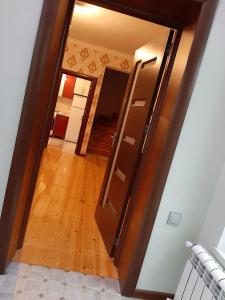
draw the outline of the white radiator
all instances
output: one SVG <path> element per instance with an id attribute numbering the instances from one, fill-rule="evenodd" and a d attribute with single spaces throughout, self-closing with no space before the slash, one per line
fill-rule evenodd
<path id="1" fill-rule="evenodd" d="M 191 244 L 192 250 L 191 257 L 187 262 L 182 276 L 175 296 L 174 300 L 216 300 L 225 300 L 225 273 L 222 268 L 208 252 L 204 248 L 199 245 L 195 245 Z"/>

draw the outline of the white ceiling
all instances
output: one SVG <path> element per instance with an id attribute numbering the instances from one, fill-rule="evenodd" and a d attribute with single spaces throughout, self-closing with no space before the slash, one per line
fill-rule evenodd
<path id="1" fill-rule="evenodd" d="M 168 29 L 168 28 L 152 23 L 116 12 L 79 1 L 75 1 L 80 5 L 75 5 L 75 8 L 70 30 L 70 37 L 103 47 L 112 49 L 121 52 L 129 54 L 133 54 L 137 48 L 141 47 L 163 31 Z"/>

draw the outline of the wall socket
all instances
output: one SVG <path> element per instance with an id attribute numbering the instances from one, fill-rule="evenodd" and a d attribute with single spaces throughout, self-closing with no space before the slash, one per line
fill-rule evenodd
<path id="1" fill-rule="evenodd" d="M 167 223 L 168 225 L 177 226 L 180 224 L 182 218 L 182 214 L 180 213 L 171 211 L 169 214 L 167 221 Z"/>

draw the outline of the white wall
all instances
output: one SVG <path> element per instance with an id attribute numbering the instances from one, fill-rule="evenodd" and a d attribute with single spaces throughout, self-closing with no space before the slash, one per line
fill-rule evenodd
<path id="1" fill-rule="evenodd" d="M 138 289 L 141 289 L 164 292 L 175 292 L 182 271 L 189 252 L 184 247 L 185 240 L 197 241 L 211 199 L 225 159 L 225 67 L 225 41 L 224 37 L 225 0 L 220 0 L 220 2 L 210 35 L 209 39 L 189 107 L 166 185 L 151 238 L 148 247 L 144 262 L 138 283 Z M 183 214 L 182 221 L 178 227 L 173 227 L 166 224 L 167 219 L 170 211 L 177 211 Z M 217 207 L 212 206 L 212 211 L 218 211 Z M 218 198 L 218 202 L 222 200 L 221 196 L 214 196 Z M 223 214 L 225 205 L 223 202 Z M 205 224 L 205 229 L 209 226 Z M 210 232 L 212 235 L 215 231 Z"/>
<path id="2" fill-rule="evenodd" d="M 0 146 L 0 215 L 1 213 L 3 201 L 14 147 L 18 126 L 24 95 L 32 54 L 42 6 L 44 0 L 0 0 L 0 127 L 1 131 Z"/>
<path id="3" fill-rule="evenodd" d="M 225 224 L 225 163 L 223 167 L 223 168 L 212 199 L 202 230 L 200 235 L 199 242 L 200 243 L 205 247 L 210 250 L 215 246 L 217 246 L 224 230 Z"/>

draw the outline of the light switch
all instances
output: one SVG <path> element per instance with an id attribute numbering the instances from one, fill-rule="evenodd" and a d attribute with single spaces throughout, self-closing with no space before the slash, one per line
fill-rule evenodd
<path id="1" fill-rule="evenodd" d="M 180 223 L 182 216 L 182 214 L 180 213 L 171 211 L 169 214 L 167 221 L 167 224 L 175 226 L 178 226 Z"/>

